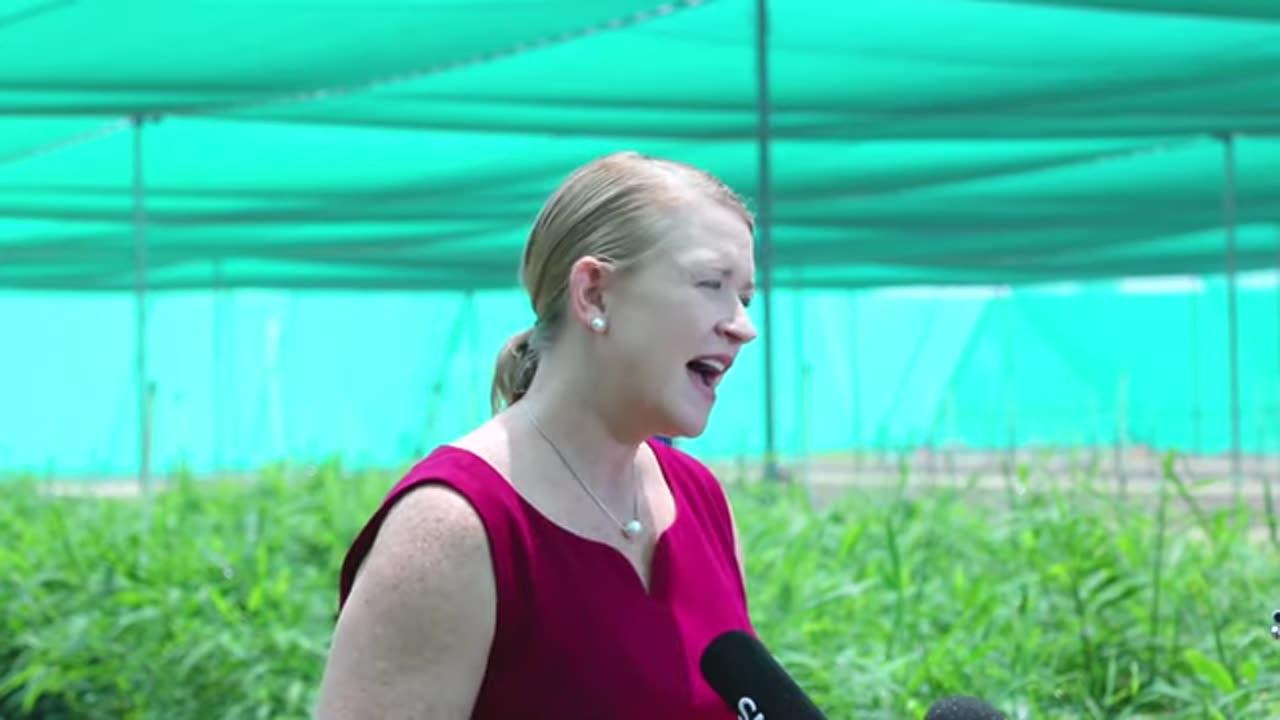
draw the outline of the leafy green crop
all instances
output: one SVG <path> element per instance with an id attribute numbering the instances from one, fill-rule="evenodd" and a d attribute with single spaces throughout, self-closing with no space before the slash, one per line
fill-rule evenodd
<path id="1" fill-rule="evenodd" d="M 336 570 L 361 518 L 383 492 L 381 479 L 361 481 L 328 466 L 308 477 L 289 479 L 278 469 L 265 471 L 254 484 L 194 484 L 184 479 L 155 498 L 150 528 L 145 528 L 139 501 L 39 497 L 32 485 L 9 489 L 3 520 L 8 540 L 0 555 L 0 593 L 8 606 L 0 636 L 0 717 L 151 718 L 280 718 L 308 716 L 336 607 Z"/>
<path id="2" fill-rule="evenodd" d="M 912 497 L 904 493 L 854 493 L 812 512 L 795 488 L 752 484 L 731 487 L 746 552 L 753 614 L 766 643 L 831 718 L 920 718 L 933 698 L 956 693 L 983 695 L 1019 718 L 1280 718 L 1280 649 L 1266 632 L 1276 594 L 1274 548 L 1249 536 L 1250 512 L 1186 512 L 1190 498 L 1171 475 L 1157 506 L 1122 503 L 1106 493 L 1023 484 L 1021 491 L 994 500 L 956 489 Z M 338 567 L 347 545 L 394 478 L 346 474 L 335 463 L 301 475 L 268 468 L 252 483 L 195 483 L 183 477 L 156 497 L 145 516 L 138 501 L 45 496 L 34 483 L 9 484 L 0 516 L 7 538 L 0 550 L 0 593 L 7 609 L 0 623 L 0 718 L 306 718 L 314 700 L 334 619 Z"/>
<path id="3" fill-rule="evenodd" d="M 1267 632 L 1277 600 L 1275 548 L 1248 532 L 1265 525 L 1245 508 L 1211 514 L 1198 507 L 1170 471 L 1162 492 L 1146 502 L 1126 502 L 1081 483 L 1068 490 L 1023 484 L 1021 490 L 995 501 L 966 490 L 935 491 L 914 499 L 905 493 L 851 494 L 817 512 L 806 512 L 797 493 L 757 484 L 734 500 L 746 546 L 754 614 L 763 637 L 805 690 L 835 718 L 920 718 L 931 701 L 949 693 L 985 696 L 1016 718 L 1280 718 L 1280 649 Z"/>

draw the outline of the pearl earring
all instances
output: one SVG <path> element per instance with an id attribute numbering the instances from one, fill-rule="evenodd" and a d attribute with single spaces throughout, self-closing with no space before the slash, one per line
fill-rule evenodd
<path id="1" fill-rule="evenodd" d="M 596 315 L 590 322 L 592 329 L 597 332 L 602 332 L 606 326 L 606 322 L 604 318 Z"/>

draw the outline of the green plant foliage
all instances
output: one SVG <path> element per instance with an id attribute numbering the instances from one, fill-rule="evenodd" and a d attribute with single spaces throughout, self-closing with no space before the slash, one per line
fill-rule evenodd
<path id="1" fill-rule="evenodd" d="M 837 718 L 921 718 L 932 700 L 951 693 L 985 696 L 1016 718 L 1280 718 L 1280 649 L 1269 636 L 1270 612 L 1280 599 L 1275 588 L 1275 548 L 1258 536 L 1266 522 L 1247 509 L 1205 512 L 1171 472 L 1160 494 L 1127 502 L 1078 482 L 1069 490 L 1023 478 L 1017 490 L 997 498 L 962 489 L 933 491 L 919 498 L 904 493 L 850 494 L 814 513 L 805 510 L 797 491 L 757 485 L 735 498 L 747 548 L 753 610 L 763 637 L 813 699 Z"/>
<path id="2" fill-rule="evenodd" d="M 921 718 L 931 701 L 949 693 L 982 695 L 1018 718 L 1280 718 L 1280 650 L 1267 633 L 1276 596 L 1274 549 L 1248 532 L 1266 524 L 1246 509 L 1212 512 L 1188 506 L 1194 498 L 1171 473 L 1159 497 L 1128 503 L 1079 483 L 1038 483 L 1024 473 L 1010 491 L 994 497 L 958 488 L 908 496 L 905 485 L 886 493 L 852 493 L 812 511 L 799 487 L 750 484 L 730 487 L 746 552 L 753 614 L 767 645 L 832 718 Z M 9 484 L 0 514 L 7 541 L 0 547 L 0 594 L 7 607 L 0 624 L 0 718 L 307 718 L 319 683 L 335 612 L 337 571 L 347 544 L 388 487 L 388 476 L 354 476 L 334 464 L 299 473 L 267 468 L 251 483 L 195 483 L 183 476 L 156 495 L 148 513 L 139 500 L 52 497 L 33 483 Z"/>

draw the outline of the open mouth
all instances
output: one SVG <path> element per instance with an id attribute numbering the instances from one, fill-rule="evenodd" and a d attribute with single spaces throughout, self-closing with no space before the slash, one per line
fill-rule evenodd
<path id="1" fill-rule="evenodd" d="M 728 369 L 727 363 L 723 359 L 708 357 L 691 360 L 686 365 L 695 383 L 707 389 L 713 390 Z"/>

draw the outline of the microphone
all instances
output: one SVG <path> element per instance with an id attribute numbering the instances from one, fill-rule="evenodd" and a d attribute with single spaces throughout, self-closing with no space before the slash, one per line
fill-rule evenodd
<path id="1" fill-rule="evenodd" d="M 929 707 L 924 720 L 1008 720 L 1004 714 L 988 703 L 978 698 L 967 696 L 951 696 L 939 700 Z"/>
<path id="2" fill-rule="evenodd" d="M 700 667 L 705 680 L 736 714 L 739 720 L 827 720 L 824 716 L 762 644 L 747 632 L 734 630 L 719 634 L 707 647 L 701 656 Z"/>

